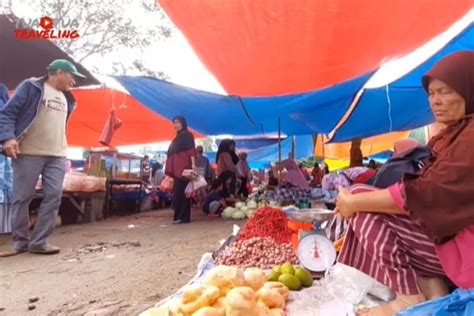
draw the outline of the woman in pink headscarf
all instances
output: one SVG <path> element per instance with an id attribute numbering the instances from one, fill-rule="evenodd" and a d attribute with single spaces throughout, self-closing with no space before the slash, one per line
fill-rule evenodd
<path id="1" fill-rule="evenodd" d="M 290 184 L 298 188 L 305 189 L 310 189 L 310 187 L 305 177 L 301 171 L 293 158 L 292 154 L 290 152 L 287 159 L 283 161 L 282 162 L 282 167 L 286 169 L 287 173 L 282 181 Z"/>

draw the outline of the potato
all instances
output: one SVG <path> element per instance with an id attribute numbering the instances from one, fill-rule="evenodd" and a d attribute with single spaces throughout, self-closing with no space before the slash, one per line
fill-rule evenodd
<path id="1" fill-rule="evenodd" d="M 271 309 L 274 308 L 280 308 L 284 309 L 285 307 L 285 300 L 281 294 L 275 289 L 265 288 L 265 287 L 260 289 L 257 293 L 257 298 L 259 302 L 262 302 Z"/>
<path id="2" fill-rule="evenodd" d="M 220 314 L 218 310 L 212 307 L 207 306 L 200 309 L 196 312 L 191 315 L 193 316 L 220 316 Z"/>
<path id="3" fill-rule="evenodd" d="M 219 265 L 211 270 L 208 275 L 204 280 L 203 284 L 208 285 L 212 285 L 217 287 L 221 290 L 221 295 L 225 295 L 229 291 L 234 288 L 244 285 L 245 280 L 243 271 L 239 268 L 230 266 Z"/>
<path id="4" fill-rule="evenodd" d="M 286 302 L 287 299 L 288 300 L 289 293 L 289 289 L 283 283 L 279 282 L 266 282 L 263 286 L 263 288 L 275 289 L 276 290 L 282 295 Z"/>
<path id="5" fill-rule="evenodd" d="M 270 316 L 285 316 L 286 314 L 284 310 L 282 309 L 278 309 L 274 308 L 276 309 L 271 309 L 270 312 Z"/>
<path id="6" fill-rule="evenodd" d="M 265 273 L 259 268 L 249 268 L 244 271 L 245 285 L 251 287 L 253 290 L 258 291 L 263 285 L 267 280 Z"/>

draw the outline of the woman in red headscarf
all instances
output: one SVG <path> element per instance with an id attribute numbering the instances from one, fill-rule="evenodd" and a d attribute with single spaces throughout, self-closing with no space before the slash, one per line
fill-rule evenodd
<path id="1" fill-rule="evenodd" d="M 431 109 L 437 122 L 447 127 L 428 143 L 434 155 L 417 175 L 406 174 L 401 182 L 383 190 L 364 188 L 341 189 L 336 202 L 338 211 L 350 221 L 345 242 L 338 261 L 356 268 L 391 288 L 397 294 L 397 298 L 388 304 L 371 309 L 367 313 L 373 315 L 391 315 L 411 305 L 447 294 L 444 280 L 447 276 L 459 287 L 469 288 L 474 287 L 474 253 L 468 248 L 474 241 L 474 149 L 472 145 L 474 133 L 474 51 L 454 53 L 440 60 L 422 79 L 423 87 L 428 92 Z"/>

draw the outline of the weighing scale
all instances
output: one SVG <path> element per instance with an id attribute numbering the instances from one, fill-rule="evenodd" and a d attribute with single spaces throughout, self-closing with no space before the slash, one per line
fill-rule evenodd
<path id="1" fill-rule="evenodd" d="M 314 272 L 323 272 L 330 268 L 335 262 L 337 254 L 336 250 L 333 244 L 326 236 L 325 231 L 322 227 L 322 224 L 332 219 L 335 215 L 334 211 L 323 209 L 286 209 L 285 211 L 290 219 L 293 220 L 306 223 L 312 222 L 313 224 L 312 230 L 299 230 L 299 240 L 296 252 L 301 265 L 307 269 Z"/>

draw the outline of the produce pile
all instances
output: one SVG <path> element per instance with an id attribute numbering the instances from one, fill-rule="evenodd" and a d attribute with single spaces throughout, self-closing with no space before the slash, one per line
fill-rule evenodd
<path id="1" fill-rule="evenodd" d="M 216 264 L 234 265 L 245 268 L 250 267 L 257 267 L 265 269 L 270 268 L 277 264 L 281 264 L 288 262 L 295 264 L 299 262 L 294 251 L 293 251 L 291 243 L 277 243 L 270 237 L 254 237 L 252 238 L 238 241 L 227 247 L 216 257 Z"/>
<path id="2" fill-rule="evenodd" d="M 142 315 L 203 316 L 284 316 L 286 304 L 289 294 L 289 289 L 282 282 L 267 282 L 267 277 L 261 269 L 255 268 L 249 268 L 244 271 L 240 268 L 220 265 L 211 270 L 201 285 L 194 285 L 186 287 L 183 292 L 182 298 L 178 302 L 157 308 L 152 308 Z"/>
<path id="3" fill-rule="evenodd" d="M 225 208 L 222 214 L 223 219 L 243 219 L 250 218 L 258 207 L 258 203 L 253 200 L 251 200 L 246 203 L 242 202 L 237 202 L 234 207 L 229 207 Z M 263 204 L 259 205 L 263 207 Z"/>
<path id="4" fill-rule="evenodd" d="M 272 268 L 272 270 L 268 276 L 268 281 L 278 281 L 284 284 L 292 291 L 298 291 L 305 287 L 311 287 L 313 284 L 313 278 L 310 272 L 303 268 L 298 266 L 294 266 L 290 263 L 285 263 L 282 265 L 277 265 Z"/>
<path id="5" fill-rule="evenodd" d="M 245 223 L 238 236 L 238 240 L 246 240 L 255 237 L 270 237 L 277 243 L 291 243 L 291 232 L 288 226 L 288 216 L 281 210 L 276 208 L 266 207 L 262 207 L 253 213 L 253 216 Z"/>
<path id="6" fill-rule="evenodd" d="M 87 174 L 91 176 L 103 177 L 107 178 L 111 178 L 112 174 L 110 170 L 106 167 L 106 161 L 103 159 L 97 160 L 99 159 L 93 159 L 89 158 L 88 164 L 89 164 L 86 168 L 87 170 Z"/>
<path id="7" fill-rule="evenodd" d="M 290 205 L 295 204 L 293 205 L 298 205 L 300 200 L 307 200 L 312 198 L 311 194 L 311 190 L 300 189 L 293 187 L 287 187 L 281 186 L 274 190 L 270 190 L 266 192 L 265 199 L 271 205 L 278 205 L 283 206 Z"/>
<path id="8" fill-rule="evenodd" d="M 132 185 L 114 185 L 114 192 L 132 192 L 139 191 L 140 189 L 140 185 L 130 184 Z"/>

